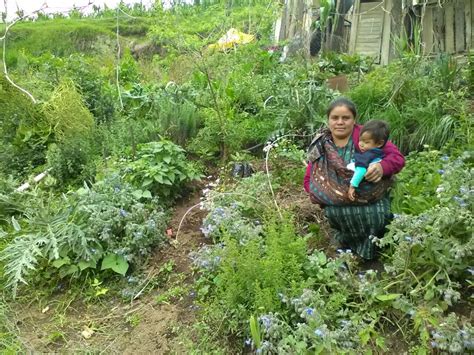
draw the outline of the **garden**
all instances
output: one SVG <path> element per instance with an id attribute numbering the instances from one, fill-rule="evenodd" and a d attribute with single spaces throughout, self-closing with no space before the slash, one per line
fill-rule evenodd
<path id="1" fill-rule="evenodd" d="M 282 46 L 273 46 L 272 34 L 280 3 L 257 1 L 248 3 L 203 1 L 194 5 L 178 4 L 167 10 L 158 2 L 150 8 L 121 4 L 116 9 L 95 7 L 89 16 L 75 10 L 48 16 L 38 12 L 37 18 L 2 25 L 2 60 L 5 69 L 0 79 L 0 348 L 3 353 L 34 352 L 80 352 L 316 354 L 443 353 L 463 354 L 474 352 L 473 301 L 474 274 L 473 251 L 474 154 L 472 137 L 474 104 L 474 55 L 456 58 L 444 53 L 426 58 L 413 46 L 398 45 L 398 58 L 386 66 L 376 65 L 370 57 L 327 52 L 311 59 L 297 53 L 284 59 Z M 390 123 L 390 137 L 407 159 L 390 193 L 393 216 L 384 236 L 370 238 L 380 251 L 377 261 L 366 263 L 351 250 L 334 246 L 330 229 L 321 209 L 311 203 L 303 188 L 307 147 L 316 133 L 326 122 L 326 107 L 342 94 L 357 103 L 359 123 L 378 118 Z M 252 41 L 223 50 L 213 46 L 231 27 L 253 35 Z M 328 86 L 328 79 L 345 74 L 350 86 L 344 94 Z"/>

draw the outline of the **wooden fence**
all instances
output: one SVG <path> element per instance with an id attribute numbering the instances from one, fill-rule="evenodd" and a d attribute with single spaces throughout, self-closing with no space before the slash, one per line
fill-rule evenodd
<path id="1" fill-rule="evenodd" d="M 472 24 L 473 26 L 473 18 L 472 13 L 474 6 L 474 0 L 449 0 L 437 1 L 427 1 L 423 4 L 418 5 L 421 13 L 422 37 L 424 44 L 424 54 L 430 54 L 443 52 L 452 53 L 464 53 L 472 49 L 473 37 Z"/>

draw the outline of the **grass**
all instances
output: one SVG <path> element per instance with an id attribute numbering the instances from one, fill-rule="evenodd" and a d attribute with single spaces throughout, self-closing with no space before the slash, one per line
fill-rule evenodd
<path id="1" fill-rule="evenodd" d="M 10 311 L 2 295 L 0 299 L 0 352 L 3 354 L 15 354 L 19 353 L 22 349 L 22 347 L 18 337 L 18 331 L 15 326 L 12 322 L 9 316 Z"/>
<path id="2" fill-rule="evenodd" d="M 116 18 L 85 18 L 83 19 L 58 19 L 32 22 L 32 21 L 18 23 L 10 29 L 7 39 L 7 46 L 6 61 L 8 66 L 16 66 L 19 54 L 23 53 L 28 56 L 39 56 L 45 53 L 51 53 L 56 56 L 67 56 L 73 53 L 88 53 L 92 54 L 100 51 L 99 42 L 108 42 L 115 41 L 116 33 Z M 131 39 L 139 36 L 144 37 L 148 31 L 153 19 L 147 18 L 121 18 L 119 23 L 120 33 L 121 37 Z M 0 28 L 0 34 L 5 30 L 3 24 Z"/>

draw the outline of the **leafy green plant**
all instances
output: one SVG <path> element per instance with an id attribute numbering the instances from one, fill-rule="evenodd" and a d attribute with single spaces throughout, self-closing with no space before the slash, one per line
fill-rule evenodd
<path id="1" fill-rule="evenodd" d="M 126 171 L 129 180 L 140 188 L 150 190 L 159 197 L 170 200 L 180 194 L 186 183 L 199 179 L 201 175 L 197 172 L 192 164 L 187 159 L 182 148 L 167 140 L 162 140 L 158 142 L 152 142 L 144 144 L 139 147 L 137 160 L 128 164 Z"/>
<path id="2" fill-rule="evenodd" d="M 464 134 L 459 134 L 470 129 L 467 110 L 463 102 L 467 94 L 464 89 L 452 90 L 457 84 L 454 78 L 459 76 L 459 68 L 453 64 L 449 58 L 441 59 L 433 63 L 423 58 L 418 58 L 415 63 L 407 60 L 396 61 L 385 67 L 379 68 L 366 75 L 362 83 L 351 90 L 349 95 L 358 106 L 359 115 L 362 122 L 374 118 L 387 120 L 391 127 L 391 138 L 403 152 L 422 149 L 425 144 L 438 150 L 450 140 L 455 139 L 459 142 L 464 141 Z M 448 86 L 451 90 L 445 90 Z"/>
<path id="3" fill-rule="evenodd" d="M 413 152 L 407 157 L 406 166 L 402 172 L 397 175 L 397 181 L 393 193 L 392 208 L 394 213 L 418 214 L 437 205 L 439 201 L 436 195 L 436 190 L 441 182 L 445 171 L 444 166 L 449 161 L 449 157 L 443 154 L 439 151 L 428 150 L 421 152 Z"/>
<path id="4" fill-rule="evenodd" d="M 48 165 L 51 169 L 50 173 L 57 181 L 60 185 L 65 186 L 69 184 L 79 184 L 85 181 L 92 181 L 96 173 L 94 153 L 96 153 L 90 137 L 79 137 L 72 137 L 66 141 L 58 144 L 54 143 L 50 144 L 46 156 Z"/>
<path id="5" fill-rule="evenodd" d="M 286 219 L 280 222 L 273 220 L 269 222 L 264 233 L 266 244 L 265 248 L 260 238 L 249 239 L 240 243 L 229 234 L 224 240 L 226 247 L 222 250 L 221 259 L 214 278 L 215 288 L 215 298 L 213 298 L 213 306 L 224 310 L 231 315 L 232 321 L 227 324 L 228 330 L 237 334 L 241 333 L 241 325 L 247 322 L 250 316 L 256 312 L 279 309 L 278 292 L 285 292 L 294 293 L 302 289 L 302 265 L 305 255 L 305 241 L 296 236 L 294 228 L 289 217 Z"/>
<path id="6" fill-rule="evenodd" d="M 124 275 L 130 265 L 139 265 L 150 251 L 152 246 L 165 240 L 164 231 L 166 220 L 165 213 L 155 205 L 153 209 L 143 203 L 137 201 L 134 188 L 117 177 L 112 177 L 98 182 L 91 188 L 85 187 L 76 193 L 65 197 L 61 203 L 52 201 L 46 209 L 35 209 L 28 212 L 27 218 L 17 221 L 12 218 L 12 242 L 0 253 L 0 261 L 5 262 L 5 272 L 8 287 L 12 287 L 15 295 L 19 283 L 26 283 L 32 273 L 44 270 L 43 276 L 55 277 L 77 276 L 86 271 L 98 268 L 102 270 L 110 269 L 115 272 Z"/>

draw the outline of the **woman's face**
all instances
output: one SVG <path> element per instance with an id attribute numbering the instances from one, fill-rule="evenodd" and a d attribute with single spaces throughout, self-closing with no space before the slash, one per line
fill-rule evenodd
<path id="1" fill-rule="evenodd" d="M 355 119 L 351 111 L 345 106 L 336 106 L 330 113 L 328 117 L 328 125 L 332 135 L 336 139 L 345 139 L 351 135 L 355 124 Z"/>

